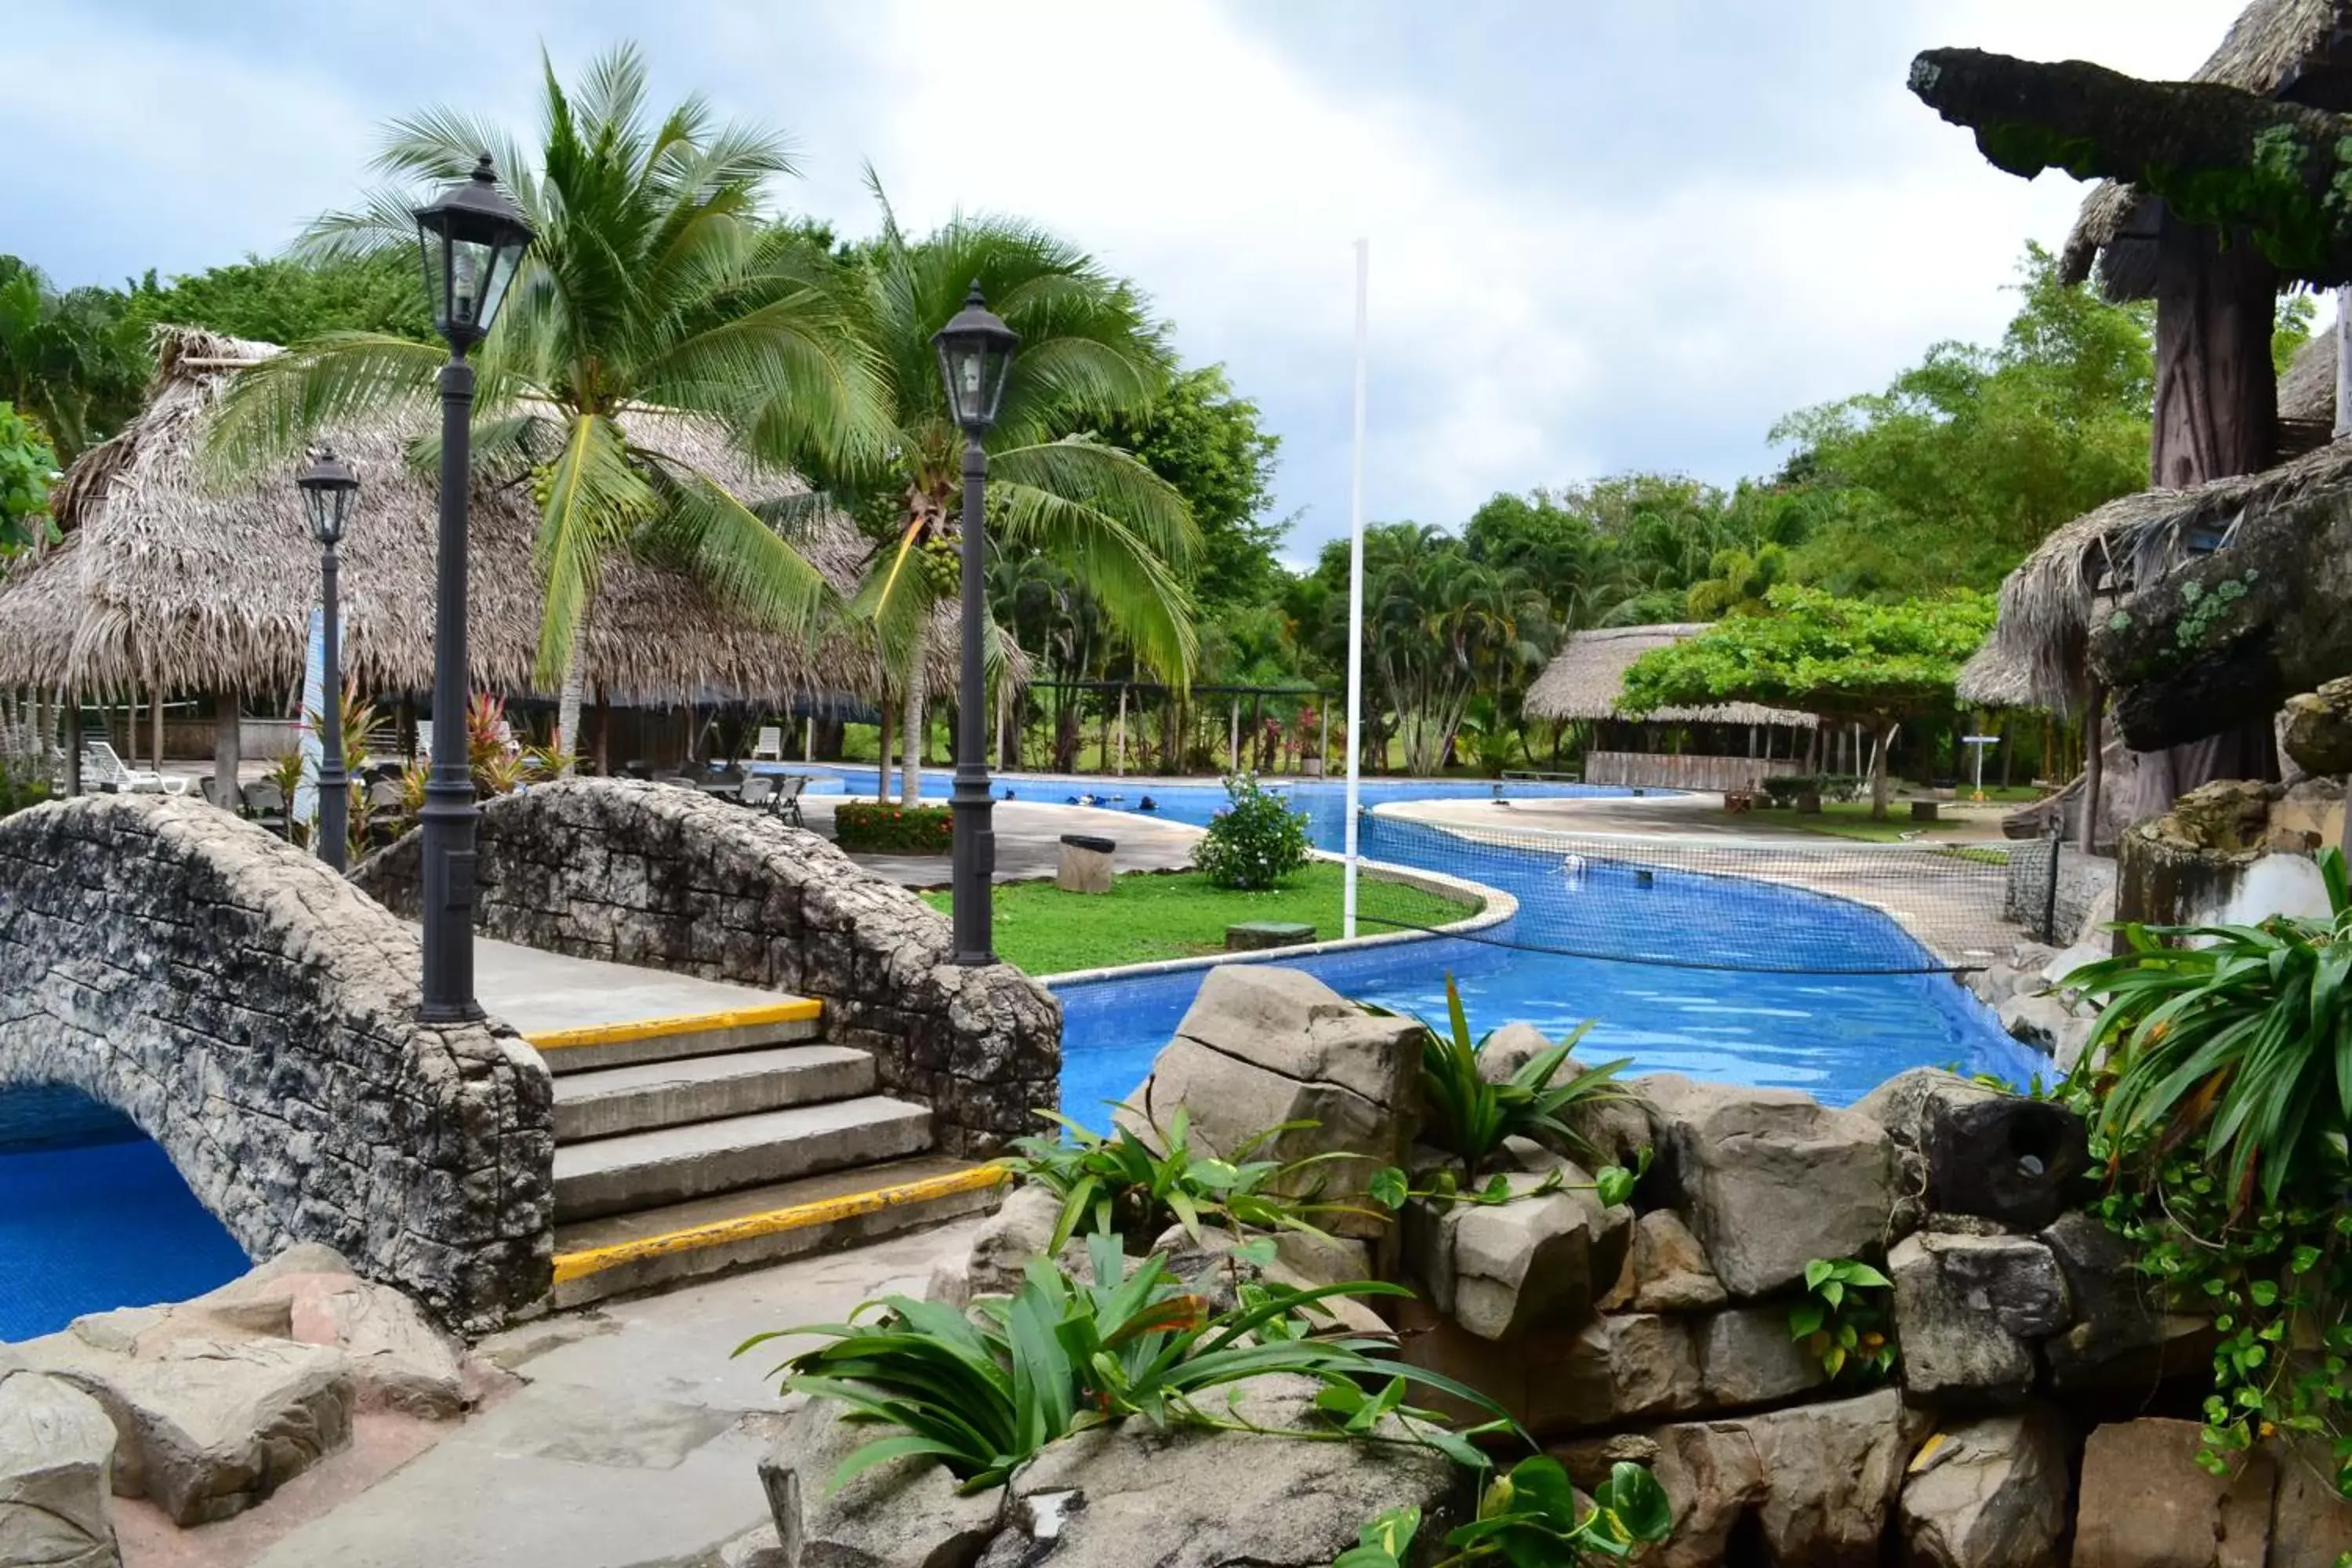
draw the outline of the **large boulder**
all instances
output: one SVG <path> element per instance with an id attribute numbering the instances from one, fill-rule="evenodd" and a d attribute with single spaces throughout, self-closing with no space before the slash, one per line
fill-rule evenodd
<path id="1" fill-rule="evenodd" d="M 961 1310 L 982 1296 L 1012 1294 L 1019 1289 L 1028 1262 L 1048 1252 L 1059 1223 L 1063 1199 L 1049 1188 L 1033 1182 L 1014 1186 L 996 1211 L 975 1230 L 968 1253 L 942 1260 L 935 1268 L 927 1294 Z"/>
<path id="2" fill-rule="evenodd" d="M 85 1394 L 62 1381 L 30 1373 L 9 1373 L 0 1369 L 0 1563 L 15 1568 L 119 1568 L 121 1561 L 110 1511 L 116 1433 L 104 1410 Z"/>
<path id="3" fill-rule="evenodd" d="M 2228 1473 L 2216 1477 L 2199 1465 L 2200 1426 L 2192 1421 L 2147 1418 L 2097 1427 L 2088 1436 L 2082 1464 L 2072 1568 L 2264 1568 L 2267 1552 L 2277 1468 L 2267 1450 L 2240 1456 Z M 2326 1568 L 2320 1559 L 2293 1559 L 2297 1567 Z"/>
<path id="4" fill-rule="evenodd" d="M 2332 1568 L 2345 1552 L 2352 1552 L 2352 1503 L 2338 1493 L 2333 1480 L 2337 1463 L 2325 1440 L 2315 1438 L 2281 1449 L 2278 1455 L 2278 1482 L 2271 1529 L 2270 1563 L 2276 1568 L 2306 1563 Z"/>
<path id="5" fill-rule="evenodd" d="M 2352 773 L 2352 677 L 2341 677 L 2323 682 L 2315 691 L 2290 697 L 2284 705 L 2282 746 L 2286 754 L 2307 773 L 2330 776 Z"/>
<path id="6" fill-rule="evenodd" d="M 2065 1277 L 2074 1316 L 2072 1326 L 2046 1341 L 2042 1349 L 2053 1389 L 2063 1394 L 2095 1391 L 2145 1394 L 2170 1378 L 2204 1377 L 2217 1336 L 2209 1317 L 2163 1310 L 2151 1297 L 2148 1277 L 2137 1268 L 2133 1248 L 2094 1216 L 2078 1212 L 2065 1215 L 2039 1235 Z"/>
<path id="7" fill-rule="evenodd" d="M 1270 1127 L 1303 1122 L 1264 1144 L 1254 1157 L 1287 1163 L 1322 1154 L 1349 1156 L 1318 1164 L 1293 1184 L 1293 1194 L 1370 1212 L 1369 1184 L 1380 1168 L 1405 1163 L 1417 1115 L 1422 1027 L 1412 1020 L 1369 1014 L 1303 972 L 1268 965 L 1229 965 L 1212 969 L 1171 1042 L 1160 1052 L 1136 1103 L 1162 1124 L 1180 1104 L 1189 1109 L 1195 1147 L 1226 1156 Z M 1327 1214 L 1325 1228 L 1347 1235 L 1381 1238 L 1390 1228 L 1382 1214 Z"/>
<path id="8" fill-rule="evenodd" d="M 1704 1400 L 1709 1407 L 1727 1409 L 1777 1403 L 1826 1386 L 1829 1380 L 1819 1361 L 1790 1334 L 1788 1310 L 1779 1305 L 1732 1309 L 1709 1315 L 1695 1331 Z"/>
<path id="9" fill-rule="evenodd" d="M 1631 1310 L 1643 1312 L 1696 1311 L 1720 1306 L 1729 1299 L 1697 1240 L 1679 1215 L 1671 1210 L 1660 1209 L 1640 1215 L 1632 1235 L 1626 1258 L 1616 1283 L 1599 1304 L 1602 1310 Z"/>
<path id="10" fill-rule="evenodd" d="M 1884 1127 L 1869 1117 L 1825 1107 L 1801 1093 L 1698 1082 L 1672 1074 L 1634 1080 L 1646 1102 L 1659 1153 L 1720 1282 L 1734 1297 L 1769 1294 L 1800 1279 L 1809 1260 L 1874 1253 L 1884 1243 L 1894 1203 L 1893 1145 Z"/>
<path id="11" fill-rule="evenodd" d="M 1472 1333 L 1495 1341 L 1575 1324 L 1591 1317 L 1596 1299 L 1618 1278 L 1633 1236 L 1634 1215 L 1624 1205 L 1602 1205 L 1591 1190 L 1593 1178 L 1580 1167 L 1525 1140 L 1507 1140 L 1506 1152 L 1520 1169 L 1504 1173 L 1514 1196 L 1501 1204 L 1415 1200 L 1405 1217 L 1403 1246 L 1407 1268 L 1434 1304 Z M 1560 1191 L 1541 1190 L 1550 1183 L 1561 1183 Z"/>
<path id="12" fill-rule="evenodd" d="M 361 1410 L 390 1410 L 431 1420 L 452 1419 L 463 1414 L 468 1403 L 462 1346 L 431 1321 L 411 1299 L 396 1289 L 362 1280 L 346 1271 L 275 1270 L 261 1278 L 247 1277 L 190 1305 L 221 1321 L 256 1322 L 260 1315 L 282 1309 L 285 1326 L 281 1336 L 301 1343 L 338 1347 L 345 1353 Z"/>
<path id="13" fill-rule="evenodd" d="M 1906 1564 L 1910 1568 L 2060 1568 L 2059 1544 L 2068 1521 L 2071 1480 L 2063 1423 L 2053 1410 L 2038 1406 L 2021 1414 L 1984 1419 L 1939 1433 L 1912 1464 L 1900 1500 Z"/>
<path id="14" fill-rule="evenodd" d="M 1918 1068 L 1887 1080 L 1853 1108 L 1885 1125 L 1897 1150 L 1900 1194 L 1926 1213 L 1962 1214 L 1993 1219 L 2011 1228 L 2037 1229 L 2055 1219 L 2075 1178 L 2088 1164 L 2087 1137 L 2080 1117 L 2061 1105 L 1991 1089 L 1940 1069 Z"/>
<path id="15" fill-rule="evenodd" d="M 2001 1401 L 2020 1399 L 2032 1388 L 2036 1372 L 2034 1346 L 2073 1321 L 2064 1277 L 2049 1247 L 2031 1237 L 1954 1235 L 1930 1232 L 1908 1237 L 1890 1253 L 1887 1270 L 1894 1283 L 1894 1314 L 1904 1385 L 1916 1399 L 1948 1395 L 1966 1400 Z"/>
<path id="16" fill-rule="evenodd" d="M 1424 1510 L 1426 1539 L 1437 1540 L 1465 1486 L 1465 1474 L 1436 1450 L 1404 1442 L 1404 1426 L 1391 1417 L 1379 1444 L 1297 1441 L 1276 1435 L 1287 1430 L 1329 1430 L 1312 1406 L 1317 1385 L 1302 1380 L 1268 1378 L 1244 1389 L 1240 1414 L 1268 1436 L 1187 1428 L 1160 1433 L 1137 1420 L 1085 1432 L 1047 1447 L 1013 1482 L 1005 1525 L 981 1560 L 985 1568 L 1321 1568 L 1356 1543 L 1361 1526 L 1381 1512 L 1408 1505 Z"/>
<path id="17" fill-rule="evenodd" d="M 152 1358 L 99 1350 L 68 1331 L 25 1345 L 27 1364 L 83 1390 L 105 1410 L 119 1436 L 113 1481 L 118 1495 L 151 1498 L 175 1523 L 184 1526 L 227 1519 L 264 1500 L 280 1486 L 349 1443 L 357 1395 L 348 1360 L 340 1350 L 269 1338 L 236 1341 L 172 1339 Z"/>
<path id="18" fill-rule="evenodd" d="M 1398 1356 L 1403 1363 L 1465 1384 L 1496 1404 L 1535 1436 L 1550 1436 L 1610 1425 L 1619 1419 L 1618 1354 L 1612 1330 L 1622 1318 L 1596 1318 L 1574 1329 L 1553 1330 L 1496 1342 L 1472 1333 L 1425 1301 L 1417 1300 L 1398 1302 Z M 1485 1420 L 1492 1414 L 1434 1390 L 1415 1389 L 1414 1400 L 1465 1421 Z"/>
<path id="19" fill-rule="evenodd" d="M 784 1568 L 968 1568 L 995 1532 L 1003 1516 L 1005 1498 L 1002 1488 L 975 1497 L 959 1496 L 953 1474 L 926 1457 L 888 1460 L 836 1487 L 835 1475 L 853 1452 L 887 1433 L 872 1426 L 843 1421 L 841 1405 L 810 1399 L 788 1413 L 770 1456 L 758 1468 L 770 1503 Z"/>

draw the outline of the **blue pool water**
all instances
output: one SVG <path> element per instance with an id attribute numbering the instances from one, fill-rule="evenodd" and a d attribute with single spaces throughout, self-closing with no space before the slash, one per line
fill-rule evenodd
<path id="1" fill-rule="evenodd" d="M 1914 1067 L 1956 1064 L 2022 1084 L 2049 1068 L 2049 1059 L 2011 1039 L 1972 994 L 1944 973 L 1807 974 L 1682 967 L 1701 945 L 1707 963 L 1769 966 L 1798 956 L 1822 968 L 1903 968 L 1933 961 L 1895 921 L 1858 903 L 1749 879 L 1596 864 L 1578 869 L 1565 898 L 1559 853 L 1488 846 L 1374 817 L 1363 821 L 1360 847 L 1368 858 L 1460 875 L 1521 897 L 1522 913 L 1482 941 L 1441 938 L 1286 961 L 1352 997 L 1442 1020 L 1446 975 L 1456 977 L 1474 1031 L 1523 1020 L 1559 1037 L 1591 1020 L 1580 1054 L 1588 1062 L 1628 1056 L 1633 1072 L 1665 1071 L 1755 1086 L 1797 1088 L 1830 1104 L 1850 1104 L 1890 1076 Z M 1129 1096 L 1197 994 L 1205 970 L 1065 984 L 1063 1111 L 1084 1124 L 1103 1126 L 1105 1102 Z M 1167 818 L 1203 825 L 1225 802 L 1222 788 L 1139 780 L 1087 783 L 1016 775 L 1000 781 L 999 793 L 1059 803 L 1092 792 L 1097 805 L 1134 811 L 1148 795 Z M 1318 846 L 1338 849 L 1344 831 L 1344 785 L 1315 781 L 1289 788 Z M 1367 805 L 1410 798 L 1487 798 L 1494 786 L 1475 782 L 1377 781 L 1361 785 Z M 1509 795 L 1625 795 L 1623 790 L 1511 783 Z M 1501 945 L 1508 942 L 1619 955 L 1609 959 L 1570 957 Z M 875 770 L 844 770 L 850 792 L 875 788 Z"/>
<path id="2" fill-rule="evenodd" d="M 184 1299 L 226 1282 L 248 1267 L 247 1258 L 222 1226 L 199 1205 L 162 1150 L 127 1121 L 70 1090 L 0 1089 L 0 1342 L 54 1332 L 81 1313 Z"/>

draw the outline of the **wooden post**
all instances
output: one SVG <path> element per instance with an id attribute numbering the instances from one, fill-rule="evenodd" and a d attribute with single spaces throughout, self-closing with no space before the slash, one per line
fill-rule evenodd
<path id="1" fill-rule="evenodd" d="M 80 697 L 78 691 L 68 690 L 64 707 L 64 723 L 66 777 L 66 792 L 68 796 L 78 796 L 82 794 L 82 748 Z"/>
<path id="2" fill-rule="evenodd" d="M 223 691 L 215 693 L 215 741 L 214 760 L 215 804 L 234 813 L 241 807 L 242 800 L 239 778 L 241 761 L 241 702 L 236 693 Z"/>
<path id="3" fill-rule="evenodd" d="M 1117 759 L 1115 770 L 1116 776 L 1124 777 L 1126 770 L 1127 733 L 1127 721 L 1129 688 L 1124 683 L 1119 687 L 1117 727 Z"/>
<path id="4" fill-rule="evenodd" d="M 1239 713 L 1239 699 L 1237 694 L 1231 699 L 1229 731 L 1229 773 L 1239 773 L 1239 742 L 1240 734 Z"/>
<path id="5" fill-rule="evenodd" d="M 163 689 L 159 685 L 151 691 L 152 768 L 160 773 L 163 768 L 164 749 L 164 700 Z"/>
<path id="6" fill-rule="evenodd" d="M 2084 773 L 2085 791 L 2081 820 L 2080 847 L 2086 854 L 2095 853 L 2104 784 L 2103 718 L 2106 694 L 2103 685 L 2094 684 L 2084 721 L 2085 763 Z"/>
<path id="7" fill-rule="evenodd" d="M 1330 704 L 1318 694 L 1318 702 L 1320 731 L 1318 741 L 1318 763 L 1317 772 L 1318 776 L 1327 775 L 1329 768 L 1328 742 Z"/>
<path id="8" fill-rule="evenodd" d="M 880 719 L 877 760 L 877 802 L 887 803 L 890 796 L 890 784 L 893 731 L 890 702 L 886 695 L 878 705 Z"/>

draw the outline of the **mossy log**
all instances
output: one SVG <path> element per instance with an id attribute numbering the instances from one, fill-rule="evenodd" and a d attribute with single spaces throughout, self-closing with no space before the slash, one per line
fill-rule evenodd
<path id="1" fill-rule="evenodd" d="M 1984 155 L 1999 168 L 2029 178 L 2054 167 L 2080 179 L 2120 179 L 2164 200 L 2170 213 L 2190 224 L 2224 230 L 2244 226 L 2267 258 L 2292 276 L 2317 284 L 2352 283 L 2352 118 L 2210 83 L 2147 81 L 2084 61 L 2036 62 L 1972 49 L 1937 49 L 1916 58 L 1910 89 L 1948 121 L 1971 129 Z"/>
<path id="2" fill-rule="evenodd" d="M 2129 747 L 2145 752 L 2191 742 L 2274 712 L 2291 697 L 2352 671 L 2352 496 L 2323 493 L 2242 527 L 2230 547 L 2189 563 L 2127 599 L 2093 631 L 2089 654 L 2095 669 L 2115 690 L 2113 716 Z"/>

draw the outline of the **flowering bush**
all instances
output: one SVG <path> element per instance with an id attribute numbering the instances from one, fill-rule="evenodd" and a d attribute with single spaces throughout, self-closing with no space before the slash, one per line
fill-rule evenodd
<path id="1" fill-rule="evenodd" d="M 1215 887 L 1254 891 L 1268 889 L 1306 864 L 1311 853 L 1306 816 L 1291 811 L 1281 798 L 1262 790 L 1255 775 L 1244 772 L 1224 780 L 1230 805 L 1213 818 L 1194 856 L 1195 864 Z"/>
<path id="2" fill-rule="evenodd" d="M 892 854 L 935 854 L 950 852 L 952 847 L 951 814 L 944 805 L 907 807 L 886 803 L 850 800 L 842 802 L 835 811 L 835 829 L 837 845 L 845 851 Z"/>

